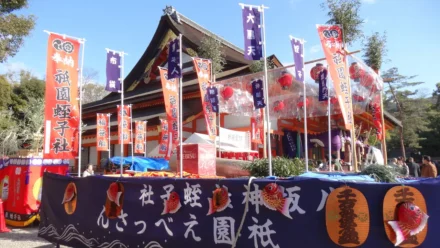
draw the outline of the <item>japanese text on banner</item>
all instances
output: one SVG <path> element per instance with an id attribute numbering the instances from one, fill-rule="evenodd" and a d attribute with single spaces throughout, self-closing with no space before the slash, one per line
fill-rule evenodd
<path id="1" fill-rule="evenodd" d="M 165 155 L 165 159 L 169 160 L 172 150 L 172 140 L 170 137 L 169 127 L 168 122 L 166 119 L 160 119 L 161 123 L 161 132 L 159 146 L 159 154 L 164 155 Z"/>
<path id="2" fill-rule="evenodd" d="M 106 83 L 106 87 L 105 90 L 108 91 L 113 92 L 117 92 L 121 90 L 121 68 L 120 70 L 121 62 L 121 57 L 119 53 L 115 53 L 111 51 L 109 51 L 108 53 L 107 51 L 106 72 L 107 79 Z"/>
<path id="3" fill-rule="evenodd" d="M 261 28 L 260 13 L 261 7 L 255 7 L 247 6 L 242 9 L 242 17 L 244 37 L 244 55 L 245 59 L 250 60 L 261 60 L 263 56 L 262 50 Z"/>
<path id="4" fill-rule="evenodd" d="M 160 68 L 160 73 L 161 79 L 164 98 L 165 108 L 167 116 L 169 137 L 171 137 L 172 146 L 168 149 L 172 151 L 178 144 L 179 142 L 179 129 L 178 125 L 179 107 L 178 88 L 177 79 L 168 79 L 168 70 L 164 68 Z"/>
<path id="5" fill-rule="evenodd" d="M 118 105 L 118 142 L 120 145 L 121 141 L 121 134 L 122 136 L 122 144 L 131 144 L 131 106 L 129 105 L 125 105 L 122 107 Z"/>
<path id="6" fill-rule="evenodd" d="M 211 139 L 215 139 L 217 133 L 216 122 L 216 113 L 213 111 L 211 102 L 208 96 L 207 90 L 211 83 L 211 61 L 206 59 L 197 58 L 193 58 L 194 66 L 196 70 L 198 77 L 199 84 L 201 95 L 202 104 L 208 133 Z"/>
<path id="7" fill-rule="evenodd" d="M 145 148 L 146 136 L 147 129 L 146 128 L 146 122 L 144 121 L 136 121 L 135 124 L 135 144 L 134 153 L 144 153 L 146 152 Z"/>
<path id="8" fill-rule="evenodd" d="M 97 114 L 97 125 L 96 123 L 97 129 L 97 134 L 96 138 L 97 146 L 97 151 L 108 151 L 109 149 L 109 124 L 110 126 L 109 120 L 109 116 L 106 114 Z"/>
<path id="9" fill-rule="evenodd" d="M 351 92 L 350 79 L 349 79 L 346 61 L 346 52 L 343 45 L 343 35 L 341 27 L 338 25 L 317 25 L 318 32 L 326 58 L 328 64 L 331 77 L 334 83 L 334 89 L 340 105 L 346 129 L 351 129 L 353 124 L 352 97 Z"/>
<path id="10" fill-rule="evenodd" d="M 73 159 L 77 156 L 78 152 L 77 142 L 78 138 L 79 122 L 80 117 L 78 113 L 78 75 L 77 71 L 78 67 L 78 57 L 80 46 L 79 41 L 63 37 L 59 35 L 50 34 L 48 42 L 46 79 L 45 102 L 45 131 L 44 150 L 43 157 L 46 159 Z"/>

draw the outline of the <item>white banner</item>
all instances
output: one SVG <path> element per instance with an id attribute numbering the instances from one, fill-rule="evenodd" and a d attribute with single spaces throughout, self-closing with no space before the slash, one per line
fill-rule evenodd
<path id="1" fill-rule="evenodd" d="M 250 132 L 244 132 L 231 130 L 223 128 L 219 129 L 220 136 L 220 140 L 221 144 L 227 144 L 236 147 L 240 149 L 245 149 L 250 150 Z"/>

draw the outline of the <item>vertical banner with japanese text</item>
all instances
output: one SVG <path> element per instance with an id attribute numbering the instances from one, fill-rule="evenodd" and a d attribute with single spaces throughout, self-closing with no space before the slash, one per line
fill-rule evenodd
<path id="1" fill-rule="evenodd" d="M 168 62 L 167 60 L 168 66 L 168 71 L 170 72 L 168 76 L 169 79 L 178 78 L 182 77 L 181 76 L 180 59 L 180 39 L 176 38 L 169 43 L 169 47 Z"/>
<path id="2" fill-rule="evenodd" d="M 200 89 L 202 104 L 203 109 L 206 123 L 207 132 L 211 139 L 215 140 L 217 134 L 216 119 L 216 113 L 213 111 L 211 102 L 209 98 L 207 90 L 210 85 L 211 79 L 211 61 L 207 59 L 197 58 L 193 58 L 194 66 L 198 76 L 199 85 Z"/>
<path id="3" fill-rule="evenodd" d="M 122 137 L 122 144 L 131 144 L 131 107 L 130 105 L 126 105 L 122 106 L 118 105 L 117 107 L 118 111 L 118 143 L 121 144 L 121 135 Z"/>
<path id="4" fill-rule="evenodd" d="M 168 134 L 170 134 L 169 129 L 168 121 L 165 119 L 160 118 L 161 123 L 161 127 L 160 125 L 161 133 L 161 137 L 159 147 L 159 154 L 164 155 L 165 155 L 165 159 L 169 160 L 170 156 L 171 156 L 172 146 L 172 141 Z"/>
<path id="5" fill-rule="evenodd" d="M 107 51 L 106 72 L 106 76 L 107 78 L 105 90 L 108 91 L 113 92 L 117 92 L 121 90 L 121 68 L 120 70 L 121 62 L 121 57 L 119 53 L 111 51 Z"/>
<path id="6" fill-rule="evenodd" d="M 178 81 L 176 78 L 170 79 L 168 77 L 168 70 L 165 68 L 159 68 L 162 85 L 163 94 L 164 98 L 165 108 L 167 116 L 168 126 L 169 138 L 171 138 L 172 144 L 173 146 L 168 149 L 172 151 L 178 144 L 179 142 L 179 127 L 178 118 L 179 114 L 178 91 Z"/>
<path id="7" fill-rule="evenodd" d="M 295 74 L 296 80 L 302 83 L 304 83 L 304 45 L 302 40 L 292 37 L 291 38 L 291 44 L 293 52 L 294 61 L 295 65 Z"/>
<path id="8" fill-rule="evenodd" d="M 263 57 L 263 51 L 261 35 L 261 16 L 260 14 L 261 8 L 257 6 L 242 6 L 242 15 L 244 38 L 244 58 L 248 60 L 261 60 Z"/>
<path id="9" fill-rule="evenodd" d="M 343 37 L 343 31 L 340 25 L 317 25 L 318 32 L 326 58 L 329 67 L 330 75 L 334 84 L 335 93 L 340 105 L 346 129 L 351 130 L 353 123 L 352 98 L 350 82 L 346 60 L 346 51 L 344 50 Z"/>
<path id="10" fill-rule="evenodd" d="M 137 154 L 145 153 L 146 151 L 145 147 L 145 143 L 147 127 L 147 122 L 145 121 L 135 121 L 135 144 L 134 153 L 139 153 Z"/>
<path id="11" fill-rule="evenodd" d="M 50 34 L 48 42 L 46 78 L 45 101 L 44 143 L 44 148 L 43 157 L 46 159 L 74 159 L 78 154 L 78 138 L 79 122 L 80 116 L 77 110 L 78 108 L 78 56 L 80 48 L 80 41 L 54 34 Z"/>
<path id="12" fill-rule="evenodd" d="M 96 141 L 97 143 L 97 151 L 109 151 L 109 125 L 110 125 L 109 121 L 110 119 L 108 114 L 104 114 L 98 113 L 97 116 L 97 125 L 96 123 L 97 131 Z"/>

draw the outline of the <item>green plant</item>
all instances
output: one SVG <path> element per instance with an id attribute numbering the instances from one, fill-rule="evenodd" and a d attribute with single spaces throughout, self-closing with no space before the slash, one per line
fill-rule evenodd
<path id="1" fill-rule="evenodd" d="M 274 157 L 272 160 L 273 171 L 273 175 L 280 177 L 285 177 L 296 176 L 304 173 L 305 169 L 305 163 L 297 158 L 291 159 L 283 157 Z M 258 159 L 249 164 L 244 167 L 250 172 L 251 176 L 260 177 L 265 177 L 269 176 L 268 159 Z"/>
<path id="2" fill-rule="evenodd" d="M 200 57 L 206 59 L 210 59 L 212 63 L 212 68 L 214 75 L 220 73 L 223 69 L 226 64 L 225 54 L 224 51 L 222 43 L 218 40 L 210 36 L 205 36 L 201 39 L 201 43 L 198 48 L 198 52 L 197 52 Z"/>
<path id="3" fill-rule="evenodd" d="M 400 167 L 394 166 L 375 165 L 371 165 L 367 167 L 359 174 L 364 175 L 368 175 L 374 177 L 376 181 L 381 182 L 393 183 L 397 182 L 396 178 L 402 176 L 402 172 Z"/>

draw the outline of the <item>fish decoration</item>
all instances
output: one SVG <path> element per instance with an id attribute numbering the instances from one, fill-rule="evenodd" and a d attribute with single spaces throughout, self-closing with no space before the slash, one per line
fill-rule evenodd
<path id="1" fill-rule="evenodd" d="M 114 203 L 119 207 L 121 207 L 121 203 L 120 199 L 123 192 L 118 185 L 118 183 L 116 182 L 112 183 L 111 183 L 107 191 L 107 196 L 110 201 Z"/>
<path id="2" fill-rule="evenodd" d="M 398 204 L 397 209 L 397 221 L 387 221 L 394 231 L 396 235 L 396 239 L 395 246 L 398 246 L 409 237 L 417 234 L 421 232 L 425 227 L 427 223 L 429 216 L 425 213 L 417 206 L 409 202 Z"/>
<path id="3" fill-rule="evenodd" d="M 278 211 L 288 218 L 293 219 L 290 215 L 289 209 L 289 205 L 283 195 L 284 189 L 283 187 L 278 185 L 275 183 L 268 183 L 261 191 L 261 195 L 264 205 L 269 209 L 276 211 Z"/>
<path id="4" fill-rule="evenodd" d="M 225 186 L 220 187 L 219 185 L 216 185 L 217 188 L 213 191 L 213 196 L 212 198 L 208 198 L 209 205 L 209 209 L 207 215 L 210 215 L 216 212 L 220 212 L 224 211 L 227 207 L 232 208 L 230 196 L 232 195 L 228 192 L 228 188 Z"/>
<path id="5" fill-rule="evenodd" d="M 181 207 L 181 204 L 179 195 L 174 191 L 172 192 L 171 192 L 167 200 L 164 199 L 164 209 L 161 215 L 168 214 L 173 214 L 177 212 Z"/>
<path id="6" fill-rule="evenodd" d="M 61 204 L 63 204 L 72 201 L 76 194 L 76 188 L 74 184 L 75 183 L 69 183 L 66 188 L 65 190 L 63 199 Z"/>

